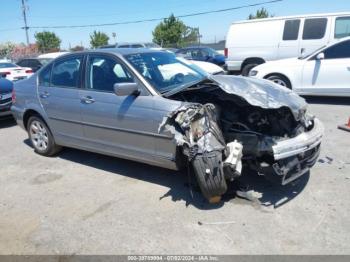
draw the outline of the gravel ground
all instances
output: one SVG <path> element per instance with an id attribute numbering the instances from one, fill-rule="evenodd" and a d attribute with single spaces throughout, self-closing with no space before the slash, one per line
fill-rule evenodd
<path id="1" fill-rule="evenodd" d="M 45 158 L 34 153 L 28 142 L 26 133 L 11 120 L 0 120 L 0 254 L 207 254 L 350 254 L 350 139 L 350 133 L 336 129 L 337 125 L 345 123 L 350 115 L 350 99 L 322 98 L 309 98 L 310 109 L 325 125 L 325 135 L 320 159 L 310 173 L 296 185 L 284 188 L 272 186 L 261 177 L 251 175 L 248 181 L 251 188 L 261 193 L 261 198 L 250 201 L 235 197 L 232 188 L 219 205 L 208 205 L 197 191 L 192 198 L 189 192 L 186 174 L 153 167 L 133 162 L 67 148 L 55 158 Z"/>

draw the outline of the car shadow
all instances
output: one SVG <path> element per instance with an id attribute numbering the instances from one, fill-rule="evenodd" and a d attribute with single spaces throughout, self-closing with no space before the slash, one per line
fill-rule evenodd
<path id="1" fill-rule="evenodd" d="M 350 105 L 350 99 L 347 97 L 333 97 L 307 96 L 303 96 L 304 99 L 310 104 L 320 104 L 339 105 Z"/>
<path id="2" fill-rule="evenodd" d="M 1 117 L 0 120 L 0 129 L 5 128 L 9 128 L 15 126 L 17 124 L 13 117 L 9 116 L 7 117 Z"/>
<path id="3" fill-rule="evenodd" d="M 277 208 L 288 202 L 298 195 L 303 189 L 307 183 L 308 179 L 307 175 L 304 176 L 303 181 L 299 181 L 296 185 L 282 187 L 273 185 L 262 177 L 245 171 L 240 181 L 229 182 L 227 192 L 219 203 L 215 204 L 210 204 L 203 197 L 195 181 L 194 177 L 188 174 L 188 170 L 174 171 L 127 160 L 75 149 L 66 148 L 61 152 L 56 157 L 112 173 L 119 176 L 124 176 L 159 185 L 169 189 L 165 194 L 158 196 L 159 201 L 170 198 L 173 202 L 184 201 L 186 206 L 191 205 L 199 209 L 204 210 L 216 209 L 221 207 L 227 203 L 234 203 L 252 205 L 256 208 L 257 202 L 260 207 L 269 206 Z M 261 198 L 247 200 L 237 197 L 236 193 L 237 189 L 241 188 L 242 184 L 247 188 L 261 193 Z M 29 139 L 25 139 L 24 143 L 31 147 Z"/>
<path id="4" fill-rule="evenodd" d="M 230 201 L 234 203 L 243 204 L 249 203 L 258 208 L 265 207 L 272 207 L 275 209 L 280 207 L 286 204 L 292 200 L 296 197 L 303 191 L 307 184 L 309 180 L 310 176 L 309 172 L 305 174 L 297 180 L 288 184 L 284 186 L 277 184 L 271 182 L 267 180 L 262 176 L 251 170 L 246 169 L 242 173 L 240 180 L 236 183 L 231 183 L 230 187 L 224 197 L 224 201 Z M 253 192 L 258 195 L 249 197 L 250 202 L 245 202 L 245 203 L 241 201 L 242 197 L 236 194 L 237 190 L 241 190 L 243 189 L 247 192 Z"/>

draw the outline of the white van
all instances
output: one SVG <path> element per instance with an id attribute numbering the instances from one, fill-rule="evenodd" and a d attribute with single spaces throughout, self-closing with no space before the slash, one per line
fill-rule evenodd
<path id="1" fill-rule="evenodd" d="M 241 71 L 242 75 L 248 75 L 250 70 L 255 66 L 268 61 L 292 57 L 297 57 L 303 54 L 310 53 L 336 39 L 342 38 L 350 35 L 350 12 L 344 13 L 319 14 L 295 16 L 266 18 L 267 19 L 259 19 L 235 22 L 231 25 L 227 34 L 226 41 L 225 55 L 227 58 L 226 62 L 228 71 Z"/>

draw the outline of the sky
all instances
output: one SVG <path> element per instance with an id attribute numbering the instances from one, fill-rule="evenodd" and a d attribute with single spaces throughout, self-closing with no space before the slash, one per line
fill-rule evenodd
<path id="1" fill-rule="evenodd" d="M 229 8 L 268 1 L 269 0 L 24 0 L 28 7 L 27 14 L 28 26 L 45 26 L 78 25 L 108 23 L 167 17 L 172 13 L 176 16 L 192 13 Z M 193 27 L 199 27 L 203 42 L 212 42 L 225 39 L 229 26 L 232 22 L 246 19 L 250 13 L 254 13 L 261 7 L 265 7 L 268 11 L 276 16 L 280 16 L 332 12 L 350 12 L 350 0 L 283 0 L 282 2 L 224 12 L 191 17 L 180 19 L 187 25 Z M 65 49 L 79 44 L 89 48 L 89 35 L 95 30 L 99 30 L 109 34 L 111 44 L 114 40 L 112 33 L 116 33 L 116 42 L 147 42 L 152 41 L 152 32 L 159 21 L 134 24 L 83 28 L 45 29 L 54 32 L 62 39 L 61 48 Z M 0 0 L 0 43 L 9 41 L 19 43 L 26 41 L 24 29 L 19 29 L 24 26 L 21 8 L 21 0 Z M 44 29 L 29 29 L 30 42 L 35 42 L 34 34 Z"/>

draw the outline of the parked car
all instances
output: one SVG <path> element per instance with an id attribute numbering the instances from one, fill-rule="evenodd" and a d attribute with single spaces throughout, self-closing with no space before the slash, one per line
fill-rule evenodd
<path id="1" fill-rule="evenodd" d="M 335 96 L 346 96 L 350 97 L 350 37 L 348 37 L 332 43 L 308 55 L 297 58 L 285 59 L 266 63 L 253 68 L 250 72 L 250 76 L 257 78 L 261 78 L 273 81 L 277 84 L 287 87 L 302 95 Z"/>
<path id="2" fill-rule="evenodd" d="M 315 163 L 319 153 L 323 128 L 319 120 L 308 114 L 306 101 L 293 92 L 268 81 L 227 75 L 211 75 L 178 59 L 173 53 L 144 49 L 106 49 L 78 52 L 62 56 L 42 68 L 35 77 L 15 83 L 14 92 L 16 99 L 12 107 L 12 111 L 19 125 L 27 131 L 35 152 L 45 156 L 55 155 L 62 146 L 72 147 L 128 159 L 175 170 L 191 164 L 203 195 L 211 202 L 217 202 L 227 189 L 227 180 L 235 180 L 241 175 L 242 163 L 273 180 L 277 180 L 284 185 L 307 173 Z"/>
<path id="3" fill-rule="evenodd" d="M 115 44 L 105 45 L 100 47 L 101 49 L 112 48 L 148 48 L 157 50 L 161 50 L 162 48 L 158 45 L 154 43 L 145 43 L 139 42 L 141 43 L 136 42 L 134 43 L 125 43 Z"/>
<path id="4" fill-rule="evenodd" d="M 242 75 L 247 76 L 252 68 L 265 62 L 275 60 L 300 56 L 304 54 L 308 54 L 336 39 L 342 38 L 350 35 L 350 12 L 346 13 L 319 14 L 269 18 L 263 19 L 258 19 L 236 22 L 231 25 L 227 33 L 226 42 L 225 54 L 227 58 L 226 62 L 228 71 L 241 71 Z"/>
<path id="5" fill-rule="evenodd" d="M 186 63 L 188 63 L 192 65 L 197 66 L 202 70 L 209 74 L 215 74 L 213 75 L 220 74 L 226 74 L 226 73 L 223 68 L 215 64 L 208 62 L 192 60 L 188 60 L 184 58 L 180 57 L 178 57 L 178 59 Z M 164 50 L 171 53 L 175 53 L 172 49 L 166 48 L 168 49 L 162 49 Z"/>
<path id="6" fill-rule="evenodd" d="M 11 108 L 12 101 L 12 97 L 13 83 L 10 81 L 6 79 L 0 78 L 0 117 L 10 116 L 11 114 L 10 108 Z"/>
<path id="7" fill-rule="evenodd" d="M 22 67 L 27 67 L 31 68 L 33 72 L 35 72 L 39 70 L 40 68 L 48 63 L 53 59 L 49 58 L 22 58 L 24 59 L 20 59 L 16 64 Z"/>
<path id="8" fill-rule="evenodd" d="M 215 64 L 207 62 L 202 61 L 198 61 L 192 60 L 190 62 L 191 64 L 199 67 L 199 68 L 207 73 L 215 75 L 220 74 L 226 74 L 226 73 L 223 68 Z"/>
<path id="9" fill-rule="evenodd" d="M 33 73 L 32 69 L 28 67 L 21 67 L 13 63 L 7 62 L 0 62 L 0 78 L 5 78 L 11 81 L 15 81 L 25 79 L 32 75 Z"/>
<path id="10" fill-rule="evenodd" d="M 176 51 L 176 55 L 185 58 L 189 60 L 201 61 L 213 63 L 219 66 L 224 66 L 225 64 L 225 56 L 215 51 L 214 49 L 206 47 L 187 47 L 189 48 L 178 49 L 180 50 Z"/>

